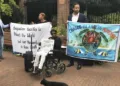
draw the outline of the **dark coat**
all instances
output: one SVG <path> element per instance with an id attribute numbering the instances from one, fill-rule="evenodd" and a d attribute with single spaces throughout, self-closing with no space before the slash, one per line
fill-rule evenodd
<path id="1" fill-rule="evenodd" d="M 81 13 L 80 12 L 79 17 L 77 22 L 86 23 L 87 21 L 87 19 L 85 15 Z M 72 15 L 71 13 L 68 17 L 68 20 L 71 21 L 72 21 Z"/>

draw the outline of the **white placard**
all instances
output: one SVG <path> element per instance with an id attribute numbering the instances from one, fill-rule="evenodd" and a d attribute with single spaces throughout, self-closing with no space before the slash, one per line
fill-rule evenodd
<path id="1" fill-rule="evenodd" d="M 31 34 L 32 36 L 32 47 L 33 53 L 36 53 L 37 49 L 37 45 L 41 40 L 43 38 L 49 38 L 51 36 L 50 33 L 52 26 L 50 22 L 46 22 L 48 23 L 37 24 L 31 25 L 20 24 L 12 23 L 10 25 L 11 31 L 11 35 L 13 50 L 14 52 L 25 53 L 26 51 L 30 51 L 31 49 Z"/>
<path id="2" fill-rule="evenodd" d="M 41 41 L 40 50 L 39 48 L 38 53 L 39 51 L 43 51 L 47 53 L 51 50 L 53 50 L 54 44 L 54 40 L 52 39 L 44 39 L 44 37 Z"/>

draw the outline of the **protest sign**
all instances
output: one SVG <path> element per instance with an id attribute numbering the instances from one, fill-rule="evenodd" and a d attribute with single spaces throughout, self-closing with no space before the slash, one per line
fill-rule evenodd
<path id="1" fill-rule="evenodd" d="M 96 24 L 86 23 L 68 22 L 68 28 L 67 33 L 68 35 L 67 51 L 67 55 L 72 56 L 74 58 L 86 59 L 95 60 L 104 61 L 117 62 L 118 54 L 120 34 L 120 25 L 114 24 Z"/>
<path id="2" fill-rule="evenodd" d="M 51 36 L 50 33 L 52 26 L 50 22 L 46 22 L 48 23 L 37 24 L 31 25 L 20 24 L 12 23 L 10 25 L 11 31 L 11 35 L 13 50 L 14 52 L 25 53 L 26 51 L 30 51 L 31 49 L 31 45 L 30 47 L 31 43 L 31 35 L 32 37 L 32 46 L 33 52 L 34 54 L 37 50 L 37 45 L 41 40 L 43 38 L 49 38 Z"/>

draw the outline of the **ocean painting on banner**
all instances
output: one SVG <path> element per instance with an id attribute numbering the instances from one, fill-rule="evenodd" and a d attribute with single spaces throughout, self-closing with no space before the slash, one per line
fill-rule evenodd
<path id="1" fill-rule="evenodd" d="M 102 24 L 82 23 L 68 22 L 67 36 L 68 38 L 67 44 L 67 48 L 66 52 L 68 56 L 70 56 L 74 58 L 86 59 L 102 61 L 117 62 L 118 56 L 119 43 L 120 35 L 120 25 L 114 24 Z"/>

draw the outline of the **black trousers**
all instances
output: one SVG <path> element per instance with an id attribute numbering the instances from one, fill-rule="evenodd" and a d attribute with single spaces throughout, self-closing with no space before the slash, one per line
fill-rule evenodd
<path id="1" fill-rule="evenodd" d="M 74 61 L 77 60 L 78 65 L 81 65 L 81 63 L 80 59 L 72 58 L 70 58 L 70 64 L 73 65 L 74 65 Z"/>
<path id="2" fill-rule="evenodd" d="M 70 57 L 70 64 L 74 65 L 74 61 L 77 60 L 78 65 L 93 65 L 94 61 L 92 60 L 81 59 L 73 58 Z"/>

